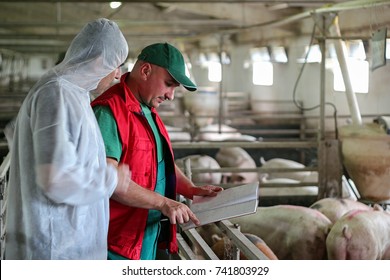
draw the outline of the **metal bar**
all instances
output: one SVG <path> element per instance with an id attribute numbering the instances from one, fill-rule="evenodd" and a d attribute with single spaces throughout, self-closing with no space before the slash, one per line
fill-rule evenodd
<path id="1" fill-rule="evenodd" d="M 246 114 L 241 112 L 243 114 L 231 114 L 225 117 L 227 119 L 232 119 L 237 120 L 242 119 L 246 120 L 249 118 L 253 119 L 270 120 L 284 120 L 282 121 L 289 120 L 294 120 L 297 124 L 302 119 L 312 120 L 313 119 L 318 119 L 322 117 L 319 115 L 310 115 L 306 116 L 298 115 L 284 115 L 279 112 L 277 114 L 249 114 L 251 113 Z M 164 114 L 164 112 L 159 113 L 161 118 L 166 119 L 189 118 L 181 114 L 169 115 Z M 362 115 L 362 118 L 373 118 L 379 116 L 377 115 L 384 116 L 390 116 L 389 113 L 380 113 L 376 114 L 366 114 Z M 197 116 L 197 118 L 215 118 L 217 115 L 203 115 L 201 116 Z M 350 115 L 338 115 L 338 119 L 350 118 Z M 335 117 L 332 115 L 326 115 L 325 118 L 333 119 Z"/>
<path id="2" fill-rule="evenodd" d="M 241 2 L 254 3 L 274 4 L 276 3 L 300 5 L 306 5 L 310 4 L 315 5 L 322 5 L 329 4 L 330 1 L 322 0 L 280 0 L 244 0 L 246 1 L 240 0 L 163 0 L 165 1 L 157 0 L 122 0 L 121 3 L 155 3 L 155 4 L 163 2 L 166 3 L 181 3 L 179 4 L 188 3 L 243 3 Z M 82 0 L 84 1 L 76 0 L 40 0 L 39 2 L 47 3 L 64 2 L 85 2 L 89 3 L 92 2 L 101 3 L 110 2 L 106 0 Z M 36 0 L 14 0 L 10 1 L 15 3 L 20 2 L 36 2 Z"/>
<path id="3" fill-rule="evenodd" d="M 183 231 L 184 235 L 185 233 L 191 241 L 199 246 L 200 250 L 204 253 L 206 258 L 212 260 L 219 260 L 219 259 L 209 246 L 203 239 L 195 229 L 190 229 L 186 231 Z"/>
<path id="4" fill-rule="evenodd" d="M 300 182 L 298 183 L 262 183 L 260 184 L 260 188 L 266 187 L 269 188 L 275 188 L 286 187 L 290 187 L 294 188 L 295 187 L 312 186 L 317 186 L 318 184 L 318 182 Z"/>
<path id="5" fill-rule="evenodd" d="M 228 26 L 235 25 L 232 20 L 216 19 L 195 20 L 189 19 L 184 20 L 172 20 L 168 21 L 156 20 L 115 20 L 121 27 L 136 26 L 178 26 L 207 25 Z M 68 27 L 81 28 L 86 24 L 83 22 L 55 22 L 51 21 L 41 22 L 29 22 L 0 22 L 0 27 L 31 27 L 48 27 L 53 28 Z"/>
<path id="6" fill-rule="evenodd" d="M 180 255 L 181 253 L 185 259 L 189 259 L 192 260 L 197 259 L 196 255 L 195 254 L 185 241 L 180 233 L 177 233 L 177 238 Z"/>
<path id="7" fill-rule="evenodd" d="M 191 162 L 190 158 L 185 158 L 184 163 L 184 173 L 187 178 L 191 181 L 192 181 L 192 173 Z M 189 207 L 192 203 L 192 200 L 188 198 L 186 198 L 186 202 Z"/>
<path id="8" fill-rule="evenodd" d="M 222 220 L 224 221 L 217 222 L 216 224 L 233 242 L 243 253 L 248 259 L 255 260 L 268 260 L 268 257 L 263 254 L 255 245 L 246 238 L 244 234 L 239 231 L 231 222 L 227 220 Z"/>
<path id="9" fill-rule="evenodd" d="M 295 168 L 264 168 L 260 167 L 256 168 L 246 168 L 226 167 L 222 167 L 217 169 L 197 168 L 193 168 L 192 171 L 193 174 L 206 173 L 214 173 L 235 172 L 262 172 L 271 173 L 290 172 L 311 171 L 316 171 L 319 169 L 315 167 Z"/>
<path id="10" fill-rule="evenodd" d="M 10 164 L 10 154 L 11 154 L 9 151 L 8 153 L 4 158 L 2 164 L 1 162 L 0 171 L 0 178 L 4 178 L 9 168 Z M 8 147 L 8 144 L 7 145 Z"/>
<path id="11" fill-rule="evenodd" d="M 231 113 L 227 116 L 222 116 L 223 119 L 232 119 L 236 120 L 239 119 L 243 119 L 247 120 L 249 118 L 253 119 L 276 120 L 280 119 L 285 120 L 297 120 L 297 124 L 301 119 L 306 119 L 307 117 L 297 113 L 298 114 L 293 114 L 290 112 L 279 112 L 275 113 L 269 112 L 261 114 L 257 113 L 249 114 L 251 113 L 245 114 L 235 114 Z M 179 117 L 182 118 L 190 118 L 190 116 L 185 116 L 181 114 L 173 114 L 165 115 L 163 111 L 160 114 L 161 118 L 166 119 L 174 119 Z M 198 119 L 207 118 L 217 118 L 218 116 L 219 115 L 211 114 L 206 114 L 208 115 L 203 115 L 195 116 L 195 118 L 200 118 Z"/>
<path id="12" fill-rule="evenodd" d="M 325 113 L 325 74 L 326 52 L 326 41 L 321 39 L 320 43 L 321 55 L 321 61 L 320 82 L 320 120 L 319 139 L 320 141 L 324 139 L 325 135 L 325 117 L 324 119 Z M 322 24 L 321 29 L 324 33 L 326 29 L 326 17 L 324 14 L 322 17 Z"/>
<path id="13" fill-rule="evenodd" d="M 230 147 L 253 148 L 259 149 L 270 148 L 317 148 L 317 141 L 298 141 L 294 142 L 173 142 L 172 145 L 173 149 L 209 149 L 213 148 L 218 149 L 222 147 Z"/>
<path id="14" fill-rule="evenodd" d="M 318 182 L 300 182 L 296 183 L 260 183 L 260 188 L 276 188 L 287 187 L 291 188 L 306 187 L 314 187 L 318 185 Z M 242 185 L 242 183 L 231 183 L 229 184 L 214 184 L 215 186 L 219 186 L 227 188 L 232 187 L 234 187 Z M 207 183 L 205 183 L 200 182 L 195 184 L 200 186 L 202 185 L 205 185 Z"/>
<path id="15" fill-rule="evenodd" d="M 349 108 L 351 115 L 353 125 L 361 125 L 362 121 L 359 107 L 356 95 L 353 89 L 350 75 L 347 63 L 346 54 L 346 48 L 345 43 L 341 40 L 334 40 L 333 42 L 335 47 L 336 53 L 341 71 L 345 87 L 345 92 Z M 338 17 L 336 17 L 333 22 L 332 26 L 329 29 L 331 35 L 341 36 L 338 21 Z"/>
<path id="16" fill-rule="evenodd" d="M 300 135 L 301 133 L 300 129 L 242 129 L 238 128 L 237 131 L 222 131 L 222 134 L 226 134 L 227 135 L 235 133 L 254 134 L 274 134 L 293 135 Z M 217 131 L 200 131 L 199 134 L 216 133 L 220 133 Z M 310 131 L 314 132 L 317 130 L 313 129 Z"/>
<path id="17" fill-rule="evenodd" d="M 314 14 L 330 13 L 335 12 L 368 8 L 372 8 L 377 6 L 381 6 L 388 5 L 389 0 L 357 0 L 353 1 L 348 1 L 340 3 L 335 4 L 330 6 L 329 5 L 315 9 L 302 12 L 303 13 L 296 14 L 285 18 L 281 20 L 276 20 L 268 22 L 264 22 L 259 24 L 255 24 L 246 26 L 245 28 L 264 27 L 276 27 L 288 24 L 308 18 Z"/>

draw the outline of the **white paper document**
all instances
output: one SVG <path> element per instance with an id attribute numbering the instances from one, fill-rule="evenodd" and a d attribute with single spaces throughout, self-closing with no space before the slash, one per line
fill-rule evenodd
<path id="1" fill-rule="evenodd" d="M 215 197 L 194 196 L 190 209 L 191 209 L 200 221 L 202 225 L 235 217 L 255 213 L 258 205 L 258 183 L 247 184 L 226 189 L 220 193 Z M 183 230 L 187 230 L 196 227 L 191 221 L 180 226 Z"/>

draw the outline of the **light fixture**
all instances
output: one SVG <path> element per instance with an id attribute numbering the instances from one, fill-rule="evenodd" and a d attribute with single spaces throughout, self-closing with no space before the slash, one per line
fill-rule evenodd
<path id="1" fill-rule="evenodd" d="M 225 51 L 222 51 L 221 54 L 221 60 L 222 64 L 229 65 L 231 62 L 231 58 L 229 53 Z"/>
<path id="2" fill-rule="evenodd" d="M 305 50 L 301 57 L 297 59 L 297 62 L 300 63 L 320 63 L 322 58 L 320 47 L 318 44 L 314 44 L 316 45 L 307 46 L 306 45 Z"/>
<path id="3" fill-rule="evenodd" d="M 207 58 L 205 53 L 201 52 L 199 55 L 198 61 L 199 65 L 201 65 L 203 67 L 207 66 Z"/>
<path id="4" fill-rule="evenodd" d="M 390 39 L 386 39 L 386 59 L 390 59 Z"/>
<path id="5" fill-rule="evenodd" d="M 209 62 L 220 62 L 220 58 L 218 54 L 219 53 L 213 52 L 211 52 L 207 54 L 206 55 Z"/>
<path id="6" fill-rule="evenodd" d="M 251 56 L 252 61 L 263 61 L 269 62 L 271 59 L 270 52 L 269 54 L 269 49 L 266 47 L 260 47 L 256 48 L 253 48 L 250 50 Z"/>
<path id="7" fill-rule="evenodd" d="M 285 47 L 281 46 L 272 46 L 271 49 L 271 53 L 272 61 L 280 63 L 287 63 L 288 61 L 287 52 Z"/>
<path id="8" fill-rule="evenodd" d="M 366 58 L 366 54 L 363 42 L 362 40 L 354 40 L 352 41 L 348 41 L 347 44 L 347 48 L 349 52 L 349 56 L 353 58 L 361 60 L 365 60 Z"/>
<path id="9" fill-rule="evenodd" d="M 116 9 L 122 5 L 122 2 L 110 2 L 110 6 L 112 9 Z"/>

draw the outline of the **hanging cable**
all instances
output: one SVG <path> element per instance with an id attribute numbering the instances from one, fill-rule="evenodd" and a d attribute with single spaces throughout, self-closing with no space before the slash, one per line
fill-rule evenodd
<path id="1" fill-rule="evenodd" d="M 295 83 L 293 91 L 293 101 L 296 107 L 303 111 L 307 111 L 314 110 L 320 107 L 320 105 L 316 105 L 312 107 L 308 107 L 306 108 L 301 105 L 296 99 L 296 95 L 297 89 L 299 83 L 304 70 L 307 63 L 307 60 L 311 50 L 311 46 L 313 45 L 315 32 L 316 28 L 316 24 L 314 24 L 312 30 L 311 37 L 308 50 L 305 55 L 304 62 L 301 68 Z M 333 108 L 333 114 L 335 130 L 335 135 L 336 139 L 338 138 L 338 134 L 337 113 L 337 109 L 336 107 L 333 103 L 327 102 L 324 104 L 330 106 Z"/>

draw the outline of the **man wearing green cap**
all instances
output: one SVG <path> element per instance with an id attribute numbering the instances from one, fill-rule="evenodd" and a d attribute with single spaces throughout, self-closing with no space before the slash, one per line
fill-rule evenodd
<path id="1" fill-rule="evenodd" d="M 119 83 L 112 87 L 92 102 L 97 119 L 102 133 L 106 148 L 107 160 L 113 164 L 125 163 L 129 165 L 132 173 L 131 187 L 126 193 L 114 192 L 110 202 L 110 220 L 108 238 L 108 259 L 155 259 L 157 247 L 166 249 L 171 253 L 176 253 L 178 249 L 176 238 L 176 224 L 192 221 L 196 224 L 200 223 L 196 217 L 186 205 L 175 201 L 177 193 L 191 199 L 194 195 L 215 196 L 223 188 L 212 186 L 195 187 L 174 164 L 174 157 L 168 134 L 163 123 L 155 109 L 166 100 L 173 100 L 175 88 L 181 85 L 190 91 L 196 91 L 196 85 L 186 76 L 184 60 L 179 50 L 167 43 L 157 43 L 146 47 L 142 50 L 132 71 L 123 75 Z"/>

